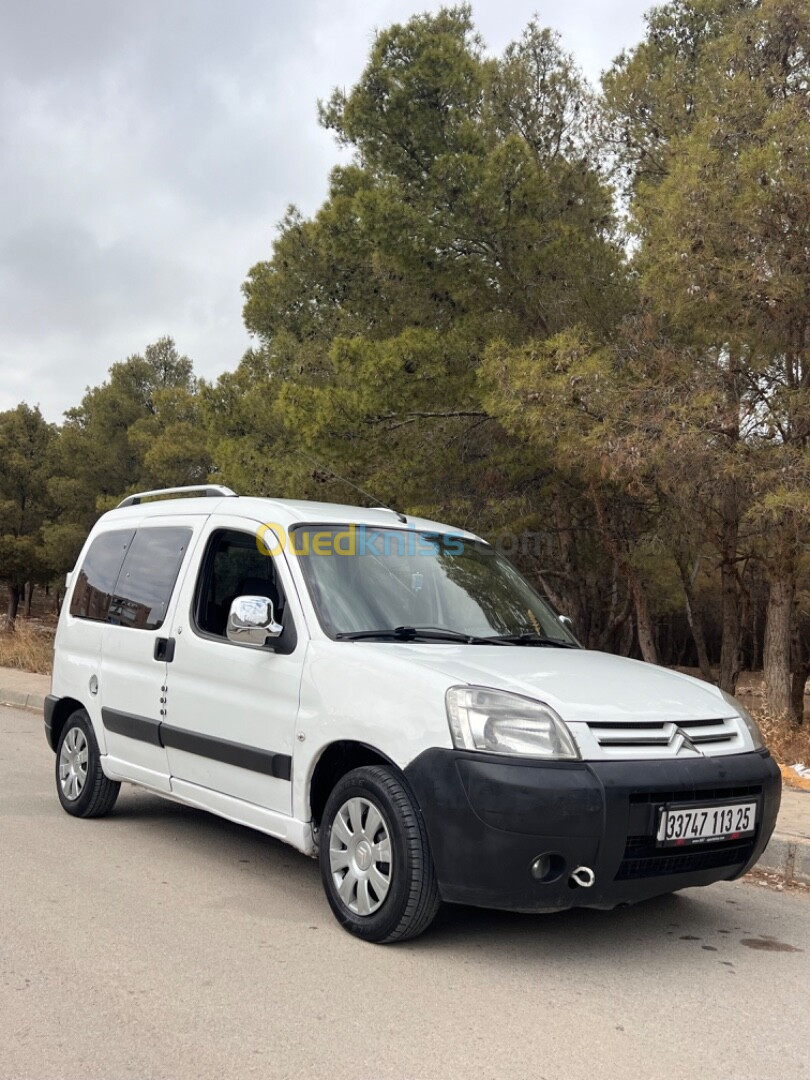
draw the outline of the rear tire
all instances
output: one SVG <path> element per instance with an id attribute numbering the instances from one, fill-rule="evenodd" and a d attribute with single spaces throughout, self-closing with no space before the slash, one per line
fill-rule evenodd
<path id="1" fill-rule="evenodd" d="M 424 823 L 415 799 L 403 777 L 384 766 L 362 766 L 341 777 L 328 798 L 321 825 L 319 858 L 323 885 L 330 905 L 339 923 L 351 934 L 373 943 L 388 943 L 410 939 L 424 932 L 433 921 L 440 905 L 440 897 Z"/>
<path id="2" fill-rule="evenodd" d="M 83 709 L 79 709 L 71 715 L 64 725 L 57 744 L 55 773 L 57 792 L 61 805 L 66 812 L 77 817 L 88 818 L 104 816 L 112 810 L 120 790 L 120 783 L 108 779 L 104 774 L 101 766 L 99 749 L 88 713 Z"/>

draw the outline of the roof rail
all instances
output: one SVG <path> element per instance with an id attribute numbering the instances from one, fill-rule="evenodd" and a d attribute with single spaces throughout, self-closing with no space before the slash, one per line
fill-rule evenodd
<path id="1" fill-rule="evenodd" d="M 206 497 L 231 497 L 236 496 L 235 492 L 229 488 L 221 485 L 200 485 L 194 486 L 176 487 L 140 492 L 125 497 L 116 508 L 121 508 L 139 504 L 145 499 L 169 495 L 184 495 L 196 492 Z"/>

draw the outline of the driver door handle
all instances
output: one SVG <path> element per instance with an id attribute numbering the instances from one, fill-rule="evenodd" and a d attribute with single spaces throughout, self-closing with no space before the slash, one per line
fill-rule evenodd
<path id="1" fill-rule="evenodd" d="M 173 637 L 169 638 L 161 638 L 156 638 L 154 650 L 154 660 L 169 663 L 173 661 L 175 650 L 175 640 Z"/>

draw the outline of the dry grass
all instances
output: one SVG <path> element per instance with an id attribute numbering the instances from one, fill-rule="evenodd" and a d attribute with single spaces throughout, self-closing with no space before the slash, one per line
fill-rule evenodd
<path id="1" fill-rule="evenodd" d="M 0 667 L 14 668 L 41 674 L 48 674 L 52 671 L 54 628 L 39 621 L 18 619 L 16 631 L 0 630 Z"/>
<path id="2" fill-rule="evenodd" d="M 777 761 L 787 765 L 798 764 L 810 765 L 810 723 L 805 709 L 805 722 L 801 725 L 773 721 L 764 706 L 758 709 L 750 705 L 741 695 L 741 698 L 757 720 L 761 728 L 765 742 Z"/>
<path id="3" fill-rule="evenodd" d="M 735 695 L 756 719 L 762 730 L 765 742 L 777 761 L 789 765 L 797 763 L 810 765 L 810 695 L 805 693 L 804 723 L 800 725 L 774 720 L 768 712 L 765 697 L 763 672 L 741 672 Z M 693 668 L 680 667 L 676 669 L 701 679 L 700 670 Z"/>
<path id="4" fill-rule="evenodd" d="M 762 672 L 743 672 L 740 678 L 737 689 L 737 696 L 755 718 L 760 726 L 766 744 L 778 761 L 790 765 L 795 763 L 810 764 L 810 698 L 805 694 L 804 722 L 800 725 L 782 720 L 775 720 L 769 712 L 765 698 L 764 680 Z"/>
<path id="5" fill-rule="evenodd" d="M 775 720 L 768 711 L 765 699 L 762 673 L 745 673 L 745 679 L 741 678 L 736 695 L 758 722 L 766 745 L 780 766 L 784 782 L 788 787 L 810 791 L 810 783 L 788 767 L 795 764 L 810 765 L 810 712 L 807 694 L 805 698 L 804 722 L 800 725 L 781 720 Z"/>

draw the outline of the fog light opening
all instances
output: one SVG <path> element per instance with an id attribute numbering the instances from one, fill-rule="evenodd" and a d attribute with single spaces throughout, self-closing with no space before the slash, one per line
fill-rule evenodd
<path id="1" fill-rule="evenodd" d="M 565 859 L 558 853 L 550 852 L 537 856 L 530 865 L 530 875 L 536 880 L 544 884 L 556 881 L 563 875 L 566 867 Z"/>

